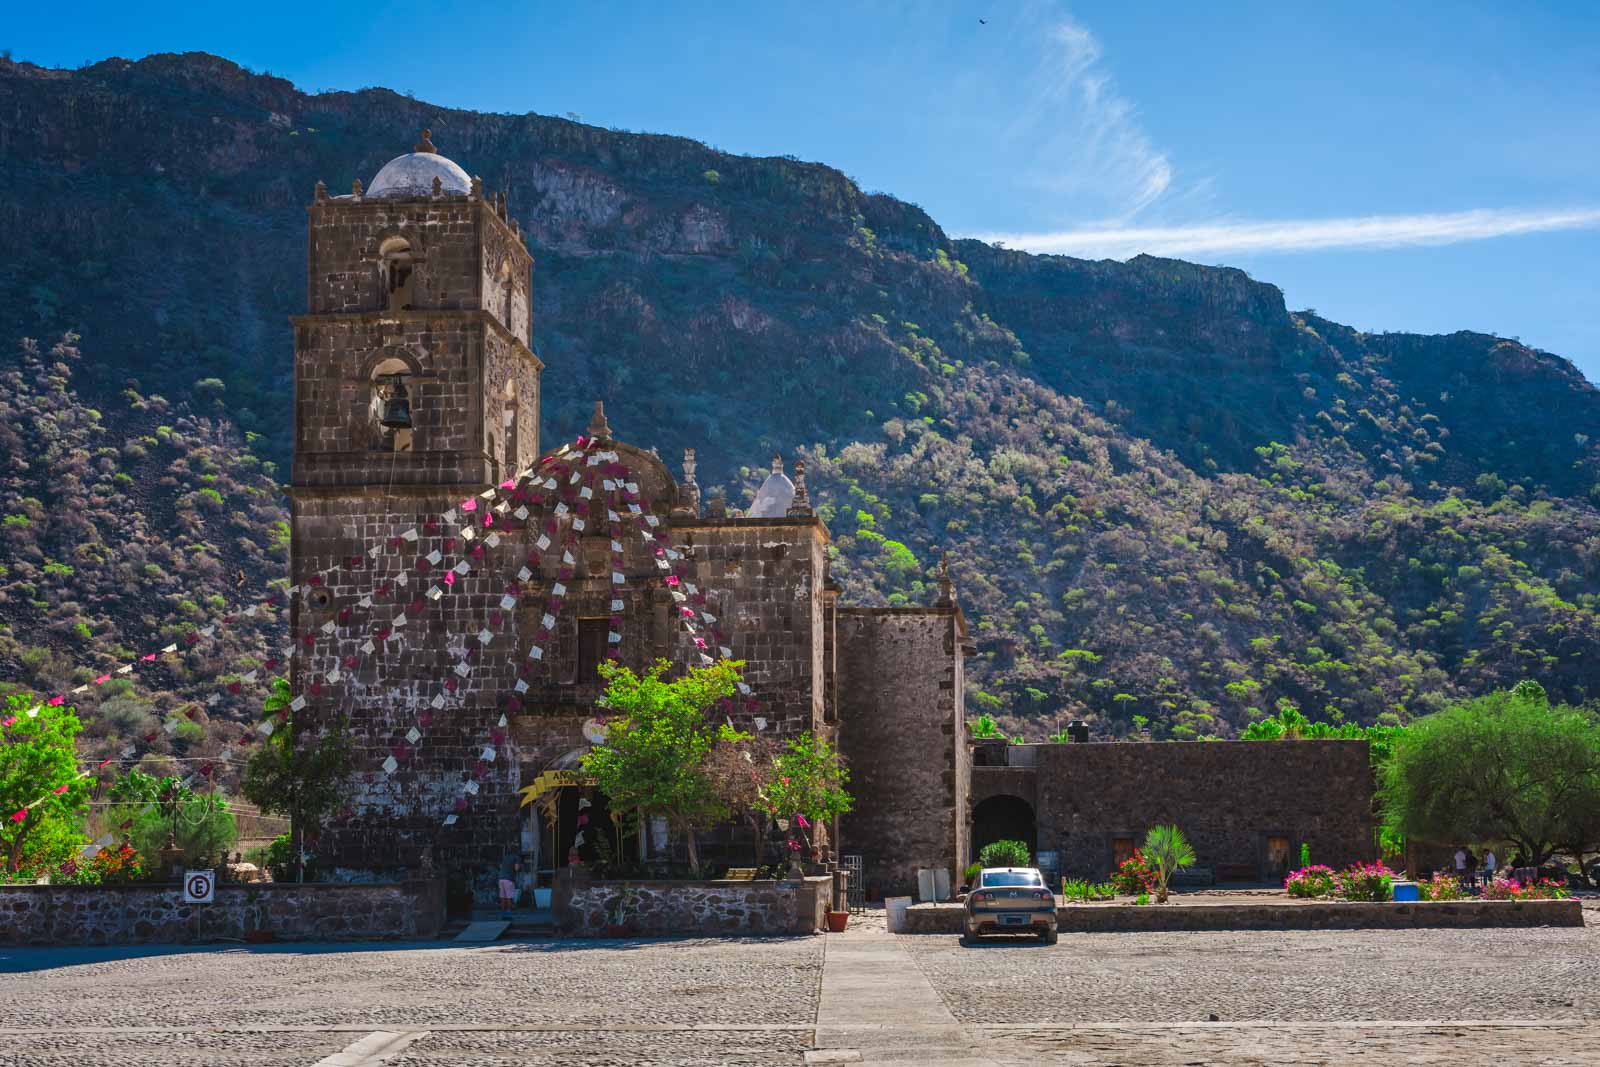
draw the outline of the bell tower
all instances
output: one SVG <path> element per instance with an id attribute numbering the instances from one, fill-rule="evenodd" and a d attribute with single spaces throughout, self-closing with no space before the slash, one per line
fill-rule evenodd
<path id="1" fill-rule="evenodd" d="M 337 830 L 324 826 L 321 849 L 357 851 L 371 827 L 383 827 L 391 842 L 433 841 L 442 825 L 438 807 L 461 795 L 463 777 L 497 797 L 510 786 L 507 760 L 479 778 L 479 757 L 499 715 L 497 685 L 514 676 L 505 648 L 486 649 L 472 661 L 479 673 L 457 691 L 466 639 L 501 609 L 506 578 L 459 545 L 458 504 L 534 465 L 538 454 L 541 363 L 530 349 L 530 256 L 519 227 L 507 214 L 505 200 L 441 154 L 425 130 L 414 150 L 387 162 L 364 189 L 360 180 L 335 197 L 319 182 L 308 210 L 307 314 L 294 317 L 294 454 L 291 496 L 291 622 L 295 736 L 346 723 L 357 769 L 345 787 L 350 809 Z M 504 847 L 494 817 L 474 822 L 489 849 Z M 453 698 L 447 715 L 428 725 L 445 680 Z M 461 561 L 446 579 L 432 569 L 447 553 Z M 419 853 L 394 854 L 396 866 L 416 865 Z M 448 601 L 427 591 L 434 579 L 451 592 Z"/>
<path id="2" fill-rule="evenodd" d="M 320 181 L 308 211 L 308 313 L 295 319 L 295 453 L 292 482 L 297 489 L 370 486 L 451 487 L 451 492 L 501 481 L 531 464 L 538 454 L 540 362 L 530 349 L 530 255 L 502 195 L 486 195 L 480 181 L 437 152 L 426 129 L 413 151 L 389 161 L 365 189 L 358 178 L 347 195 L 330 196 Z"/>

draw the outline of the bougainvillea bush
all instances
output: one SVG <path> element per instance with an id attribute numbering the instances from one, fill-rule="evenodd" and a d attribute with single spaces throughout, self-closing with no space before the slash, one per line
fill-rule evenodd
<path id="1" fill-rule="evenodd" d="M 1563 899 L 1571 895 L 1562 883 L 1549 879 L 1541 879 L 1536 882 L 1523 883 L 1514 878 L 1502 877 L 1495 879 L 1484 888 L 1483 898 L 1493 900 Z"/>
<path id="2" fill-rule="evenodd" d="M 1290 896 L 1298 898 L 1315 898 L 1332 896 L 1335 888 L 1335 873 L 1332 868 L 1324 865 L 1309 865 L 1290 873 L 1285 880 L 1284 887 Z"/>
<path id="3" fill-rule="evenodd" d="M 1387 901 L 1392 900 L 1394 873 L 1381 862 L 1354 864 L 1335 875 L 1335 892 L 1339 898 L 1351 901 Z"/>
<path id="4" fill-rule="evenodd" d="M 1155 869 L 1144 857 L 1141 851 L 1135 850 L 1130 858 L 1124 861 L 1111 876 L 1111 881 L 1119 894 L 1134 895 L 1152 892 L 1156 887 L 1157 875 Z"/>

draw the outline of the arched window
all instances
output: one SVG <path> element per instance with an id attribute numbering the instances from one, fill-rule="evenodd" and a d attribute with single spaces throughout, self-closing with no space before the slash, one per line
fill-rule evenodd
<path id="1" fill-rule="evenodd" d="M 518 447 L 517 402 L 514 379 L 508 379 L 503 390 L 502 426 L 505 451 L 503 462 L 504 472 L 508 475 L 514 475 L 520 462 Z"/>
<path id="2" fill-rule="evenodd" d="M 401 237 L 395 236 L 384 239 L 380 246 L 380 272 L 385 291 L 386 308 L 391 311 L 412 309 L 413 304 L 415 260 L 410 242 Z"/>
<path id="3" fill-rule="evenodd" d="M 414 435 L 413 395 L 407 384 L 412 375 L 410 367 L 401 359 L 392 357 L 379 362 L 372 370 L 369 410 L 373 428 L 374 449 L 381 451 L 406 452 L 413 451 Z"/>

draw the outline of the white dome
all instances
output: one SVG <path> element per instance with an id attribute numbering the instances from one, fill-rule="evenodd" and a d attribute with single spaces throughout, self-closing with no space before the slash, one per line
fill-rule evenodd
<path id="1" fill-rule="evenodd" d="M 382 167 L 365 192 L 366 197 L 403 197 L 432 195 L 434 178 L 439 178 L 442 193 L 453 195 L 465 195 L 471 191 L 471 179 L 463 169 L 448 158 L 433 152 L 414 152 L 397 157 Z"/>
<path id="2" fill-rule="evenodd" d="M 795 497 L 795 488 L 793 482 L 779 470 L 774 470 L 763 483 L 746 515 L 753 518 L 784 518 Z"/>

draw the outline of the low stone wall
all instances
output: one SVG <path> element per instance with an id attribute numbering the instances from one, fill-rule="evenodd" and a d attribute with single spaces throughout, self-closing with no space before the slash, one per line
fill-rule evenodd
<path id="1" fill-rule="evenodd" d="M 1436 927 L 1474 928 L 1585 925 L 1579 899 L 1560 900 L 1419 902 L 1407 903 L 1320 902 L 1271 904 L 1135 905 L 1128 904 L 1064 905 L 1058 907 L 1058 927 L 1062 935 L 1078 932 L 1164 932 L 1246 930 L 1389 929 Z M 945 934 L 962 932 L 964 908 L 958 904 L 923 904 L 908 908 L 904 933 Z"/>
<path id="2" fill-rule="evenodd" d="M 170 944 L 245 939 L 250 932 L 265 931 L 275 940 L 298 941 L 399 940 L 436 938 L 444 924 L 444 888 L 441 880 L 410 880 L 405 882 L 372 884 L 306 883 L 219 884 L 211 904 L 185 904 L 180 884 L 76 885 L 0 885 L 0 945 L 87 945 Z"/>
<path id="3" fill-rule="evenodd" d="M 553 901 L 554 916 L 561 933 L 583 937 L 623 936 L 798 935 L 823 931 L 832 889 L 832 877 L 819 876 L 793 881 L 589 881 L 581 877 L 564 878 L 557 885 Z"/>

